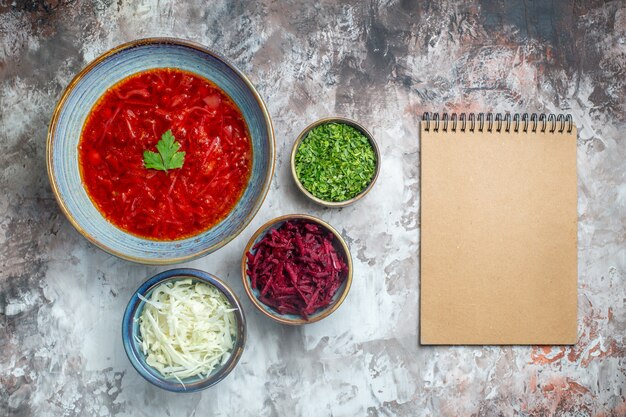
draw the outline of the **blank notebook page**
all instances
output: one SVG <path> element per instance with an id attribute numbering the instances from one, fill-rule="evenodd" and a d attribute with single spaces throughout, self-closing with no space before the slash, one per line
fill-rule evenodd
<path id="1" fill-rule="evenodd" d="M 577 329 L 577 209 L 576 130 L 550 133 L 550 129 L 524 132 L 521 125 L 518 132 L 474 131 L 434 131 L 434 123 L 426 124 L 421 124 L 421 210 L 420 287 L 420 340 L 422 344 L 575 344 Z"/>

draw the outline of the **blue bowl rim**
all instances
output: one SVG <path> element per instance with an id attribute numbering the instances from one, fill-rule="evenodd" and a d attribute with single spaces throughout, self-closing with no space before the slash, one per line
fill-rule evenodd
<path id="1" fill-rule="evenodd" d="M 122 322 L 122 340 L 125 352 L 132 365 L 143 378 L 154 385 L 165 390 L 175 392 L 194 392 L 208 388 L 223 380 L 236 366 L 244 350 L 247 336 L 245 315 L 239 300 L 232 290 L 222 281 L 215 276 L 207 272 L 191 268 L 175 268 L 155 275 L 144 282 L 132 295 L 125 310 Z M 204 282 L 214 286 L 220 290 L 232 305 L 237 308 L 235 315 L 237 319 L 237 339 L 236 344 L 227 362 L 207 378 L 182 386 L 178 381 L 165 379 L 158 376 L 156 371 L 152 371 L 138 359 L 139 351 L 135 342 L 132 323 L 136 310 L 145 303 L 139 299 L 138 294 L 144 295 L 165 281 L 189 278 Z"/>
<path id="2" fill-rule="evenodd" d="M 195 259 L 218 250 L 239 235 L 253 219 L 266 199 L 274 173 L 276 161 L 276 143 L 274 130 L 270 114 L 264 101 L 248 77 L 227 59 L 220 54 L 198 43 L 183 39 L 163 37 L 154 37 L 134 40 L 117 46 L 107 51 L 93 60 L 78 73 L 74 77 L 64 90 L 54 109 L 48 129 L 46 148 L 46 158 L 48 178 L 55 198 L 62 212 L 75 229 L 89 241 L 106 252 L 120 258 L 138 263 L 156 265 L 167 265 Z M 267 124 L 267 132 L 269 139 L 270 168 L 264 180 L 262 191 L 253 208 L 233 234 L 210 246 L 189 255 L 173 258 L 164 258 L 160 259 L 129 256 L 102 243 L 94 236 L 86 232 L 74 218 L 67 206 L 57 186 L 53 163 L 53 154 L 54 138 L 59 117 L 70 94 L 83 77 L 99 64 L 105 60 L 123 51 L 134 48 L 153 44 L 183 46 L 207 54 L 222 62 L 240 77 L 251 91 L 261 109 Z"/>
<path id="3" fill-rule="evenodd" d="M 271 219 L 261 226 L 252 236 L 244 249 L 241 262 L 241 275 L 244 288 L 253 305 L 262 313 L 266 316 L 280 323 L 290 325 L 301 325 L 314 323 L 327 317 L 339 308 L 346 298 L 352 285 L 353 275 L 353 267 L 352 256 L 348 245 L 345 240 L 337 230 L 328 223 L 314 216 L 306 214 L 288 214 Z M 300 318 L 296 318 L 292 319 L 280 314 L 270 307 L 269 311 L 264 308 L 265 304 L 258 299 L 253 292 L 247 272 L 247 258 L 246 254 L 251 250 L 255 243 L 271 229 L 289 220 L 307 220 L 323 227 L 333 234 L 337 239 L 340 246 L 344 253 L 348 269 L 345 285 L 342 292 L 335 302 L 327 307 L 319 314 L 307 320 Z"/>

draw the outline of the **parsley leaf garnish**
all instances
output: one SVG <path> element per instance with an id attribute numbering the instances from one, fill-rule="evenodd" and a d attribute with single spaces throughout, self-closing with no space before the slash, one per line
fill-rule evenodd
<path id="1" fill-rule="evenodd" d="M 148 150 L 144 151 L 144 164 L 145 168 L 167 171 L 170 169 L 182 168 L 184 161 L 186 152 L 180 150 L 180 143 L 176 142 L 171 130 L 167 130 L 162 136 L 156 146 L 159 153 L 156 153 Z"/>

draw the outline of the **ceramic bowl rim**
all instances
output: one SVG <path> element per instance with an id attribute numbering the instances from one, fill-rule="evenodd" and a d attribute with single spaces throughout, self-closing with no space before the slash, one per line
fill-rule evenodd
<path id="1" fill-rule="evenodd" d="M 245 347 L 247 335 L 245 314 L 239 300 L 231 288 L 213 274 L 193 268 L 175 268 L 157 274 L 146 280 L 133 292 L 124 312 L 122 323 L 122 340 L 126 355 L 134 369 L 147 381 L 158 387 L 171 392 L 194 392 L 208 388 L 223 380 L 237 365 Z M 126 336 L 130 334 L 133 339 L 135 335 L 132 325 L 136 310 L 143 302 L 138 298 L 138 294 L 144 295 L 163 282 L 189 278 L 215 286 L 237 310 L 235 312 L 238 321 L 237 330 L 237 342 L 226 364 L 220 368 L 208 377 L 195 382 L 184 387 L 177 381 L 167 380 L 152 373 L 141 363 L 137 357 L 140 353 L 135 342 Z"/>
<path id="2" fill-rule="evenodd" d="M 198 43 L 182 39 L 166 37 L 152 37 L 130 41 L 117 46 L 105 52 L 93 60 L 76 74 L 64 90 L 56 104 L 49 124 L 46 143 L 46 160 L 48 177 L 51 188 L 57 202 L 62 212 L 75 229 L 84 237 L 93 244 L 108 253 L 120 258 L 142 264 L 157 265 L 164 265 L 177 263 L 198 258 L 221 248 L 238 236 L 248 225 L 258 212 L 267 197 L 274 173 L 276 161 L 276 143 L 274 130 L 270 115 L 265 103 L 256 89 L 247 76 L 226 58 L 212 50 Z M 244 82 L 254 97 L 262 112 L 267 126 L 269 162 L 269 170 L 263 181 L 261 193 L 252 209 L 234 232 L 220 241 L 208 247 L 184 256 L 157 259 L 153 258 L 131 256 L 105 244 L 89 233 L 79 224 L 70 211 L 59 189 L 53 163 L 53 155 L 54 139 L 61 111 L 64 107 L 68 98 L 76 86 L 83 78 L 87 74 L 100 63 L 123 51 L 137 47 L 157 44 L 180 46 L 190 48 L 213 57 L 228 67 Z"/>
<path id="3" fill-rule="evenodd" d="M 331 116 L 319 119 L 305 127 L 299 135 L 293 144 L 290 159 L 290 165 L 292 177 L 297 186 L 304 195 L 314 202 L 325 207 L 334 208 L 339 208 L 351 205 L 360 200 L 370 192 L 378 178 L 380 172 L 381 160 L 381 154 L 377 143 L 372 134 L 361 124 L 351 119 L 338 116 Z M 326 201 L 315 196 L 307 190 L 304 187 L 298 178 L 295 167 L 295 156 L 302 141 L 312 129 L 320 125 L 334 122 L 347 124 L 359 130 L 366 136 L 372 147 L 376 156 L 376 166 L 374 175 L 367 187 L 354 197 L 345 201 L 335 202 Z"/>
<path id="4" fill-rule="evenodd" d="M 292 325 L 301 325 L 314 323 L 327 317 L 339 308 L 347 296 L 351 287 L 353 276 L 353 264 L 350 250 L 345 240 L 337 230 L 328 223 L 314 216 L 306 214 L 287 214 L 271 219 L 258 228 L 252 236 L 244 249 L 241 261 L 241 275 L 245 291 L 254 306 L 262 313 L 273 320 L 283 324 Z M 265 306 L 254 294 L 251 287 L 246 273 L 247 269 L 247 259 L 246 255 L 261 235 L 268 231 L 268 229 L 277 224 L 289 220 L 308 220 L 322 226 L 332 233 L 337 239 L 344 252 L 348 269 L 345 286 L 340 296 L 334 304 L 324 310 L 318 315 L 308 320 L 300 318 L 293 319 L 269 312 L 263 307 Z"/>

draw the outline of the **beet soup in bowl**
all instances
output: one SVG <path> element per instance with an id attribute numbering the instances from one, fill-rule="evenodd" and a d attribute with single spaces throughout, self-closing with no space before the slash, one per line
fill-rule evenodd
<path id="1" fill-rule="evenodd" d="M 275 163 L 275 146 L 273 129 L 267 108 L 252 84 L 240 71 L 218 54 L 189 41 L 164 38 L 154 38 L 134 41 L 108 51 L 84 68 L 69 84 L 55 108 L 48 134 L 47 147 L 48 174 L 54 194 L 64 214 L 81 234 L 104 250 L 119 257 L 141 263 L 164 264 L 189 260 L 216 250 L 237 236 L 248 224 L 261 206 L 269 188 Z"/>

